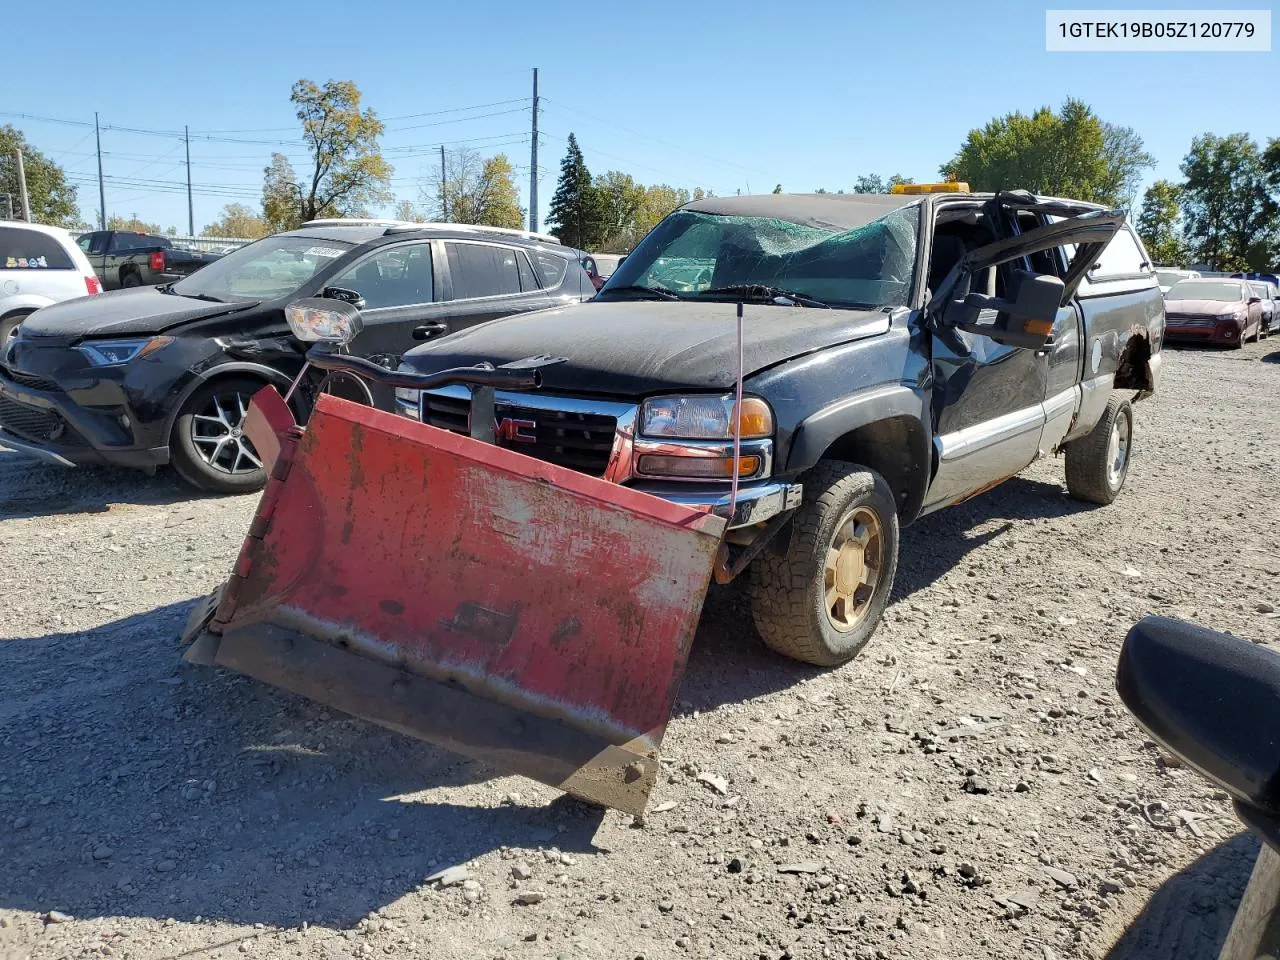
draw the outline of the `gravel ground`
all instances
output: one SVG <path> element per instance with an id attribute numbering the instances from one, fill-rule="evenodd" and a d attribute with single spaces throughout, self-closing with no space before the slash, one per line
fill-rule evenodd
<path id="1" fill-rule="evenodd" d="M 1270 341 L 1235 352 L 1169 352 L 1162 395 L 1137 407 L 1136 449 L 1127 488 L 1113 507 L 1096 509 L 1065 498 L 1060 462 L 1043 461 L 999 489 L 905 530 L 896 596 L 876 639 L 860 660 L 835 672 L 804 668 L 762 650 L 736 589 L 714 591 L 663 751 L 668 764 L 644 826 L 226 672 L 182 664 L 176 638 L 190 605 L 228 573 L 257 498 L 193 499 L 174 479 L 92 470 L 61 472 L 0 451 L 0 857 L 0 957 L 689 957 L 1213 958 L 1258 849 L 1233 818 L 1225 796 L 1153 748 L 1113 694 L 1114 659 L 1125 630 L 1147 611 L 1186 617 L 1268 644 L 1280 642 L 1280 532 L 1280 353 Z"/>

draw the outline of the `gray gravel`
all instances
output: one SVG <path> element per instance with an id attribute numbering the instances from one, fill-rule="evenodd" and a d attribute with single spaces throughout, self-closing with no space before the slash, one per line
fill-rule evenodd
<path id="1" fill-rule="evenodd" d="M 1238 352 L 1170 352 L 1162 396 L 1138 406 L 1135 455 L 1127 489 L 1111 508 L 1093 508 L 1065 498 L 1059 461 L 1043 461 L 1003 487 L 906 530 L 895 601 L 865 656 L 839 671 L 817 671 L 776 658 L 761 647 L 735 588 L 713 592 L 664 749 L 667 766 L 644 826 L 225 672 L 181 664 L 177 636 L 190 606 L 229 572 L 257 498 L 192 498 L 174 479 L 98 470 L 64 472 L 0 451 L 0 957 L 507 957 L 1206 958 L 1215 956 L 1257 848 L 1232 817 L 1227 797 L 1159 753 L 1128 717 L 1111 688 L 1115 657 L 1125 629 L 1147 611 L 1186 617 L 1271 645 L 1280 641 L 1280 382 L 1280 352 L 1269 341 Z"/>

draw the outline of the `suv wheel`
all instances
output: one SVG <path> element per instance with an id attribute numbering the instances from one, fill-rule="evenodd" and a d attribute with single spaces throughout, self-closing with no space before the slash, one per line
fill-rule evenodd
<path id="1" fill-rule="evenodd" d="M 764 642 L 775 651 L 797 660 L 822 666 L 838 666 L 856 657 L 875 631 L 889 598 L 897 566 L 899 533 L 896 503 L 885 481 L 877 473 L 857 464 L 824 460 L 804 478 L 804 501 L 793 518 L 788 549 L 782 557 L 765 551 L 752 565 L 751 603 L 754 620 Z"/>
<path id="2" fill-rule="evenodd" d="M 1091 432 L 1065 445 L 1065 469 L 1068 492 L 1074 498 L 1103 505 L 1112 503 L 1123 486 L 1129 465 L 1133 433 L 1133 417 L 1131 403 L 1122 396 L 1112 394 L 1102 416 Z"/>
<path id="3" fill-rule="evenodd" d="M 171 460 L 179 475 L 190 484 L 206 492 L 233 494 L 248 493 L 260 490 L 266 483 L 266 473 L 248 437 L 243 435 L 243 426 L 250 399 L 263 385 L 261 381 L 242 377 L 226 377 L 207 384 L 192 395 L 177 417 L 170 441 Z"/>

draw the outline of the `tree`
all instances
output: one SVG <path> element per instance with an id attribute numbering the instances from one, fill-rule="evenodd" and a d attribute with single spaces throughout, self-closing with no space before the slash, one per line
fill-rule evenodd
<path id="1" fill-rule="evenodd" d="M 423 192 L 424 201 L 438 208 L 444 221 L 518 229 L 524 226 L 524 210 L 520 207 L 513 166 L 504 153 L 482 160 L 476 150 L 462 149 L 446 153 L 443 185 L 438 172 L 433 171 Z"/>
<path id="2" fill-rule="evenodd" d="M 886 180 L 877 174 L 859 176 L 856 180 L 852 192 L 859 194 L 888 194 L 894 185 L 912 183 L 912 180 L 895 173 Z"/>
<path id="3" fill-rule="evenodd" d="M 202 236 L 244 239 L 257 239 L 267 236 L 270 230 L 264 219 L 254 214 L 252 210 L 240 203 L 231 203 L 224 206 L 219 220 L 205 226 L 202 232 Z"/>
<path id="4" fill-rule="evenodd" d="M 940 168 L 943 174 L 968 183 L 974 190 L 985 191 L 1024 188 L 1039 193 L 1092 201 L 1116 207 L 1129 203 L 1144 170 L 1154 167 L 1155 159 L 1142 149 L 1143 141 L 1133 130 L 1104 123 L 1084 102 L 1069 98 L 1058 113 L 1044 106 L 1029 116 L 1017 111 L 992 120 L 984 128 L 971 130 L 955 156 Z"/>
<path id="5" fill-rule="evenodd" d="M 1181 215 L 1180 210 L 1181 188 L 1167 180 L 1159 180 L 1145 191 L 1141 210 L 1136 226 L 1138 232 L 1148 253 L 1157 264 L 1178 265 L 1188 263 L 1189 251 L 1180 227 Z"/>
<path id="6" fill-rule="evenodd" d="M 397 204 L 395 208 L 395 219 L 412 222 L 420 222 L 426 220 L 427 218 L 419 207 L 411 201 L 402 199 Z"/>
<path id="7" fill-rule="evenodd" d="M 1224 137 L 1206 134 L 1194 139 L 1190 151 L 1180 165 L 1185 180 L 1182 190 L 1182 208 L 1187 235 L 1198 260 L 1223 270 L 1267 269 L 1276 230 L 1277 203 L 1268 193 L 1263 156 L 1256 142 L 1246 134 L 1234 134 Z"/>
<path id="8" fill-rule="evenodd" d="M 630 175 L 614 170 L 595 177 L 594 186 L 597 197 L 602 225 L 601 229 L 602 237 L 597 246 L 603 252 L 618 252 L 630 249 L 640 238 L 638 221 L 644 208 L 646 196 L 646 187 L 635 182 Z"/>
<path id="9" fill-rule="evenodd" d="M 328 81 L 321 87 L 304 78 L 293 85 L 291 96 L 312 161 L 312 167 L 306 180 L 298 184 L 299 219 L 304 221 L 331 214 L 350 215 L 390 201 L 387 187 L 393 169 L 381 155 L 378 139 L 385 128 L 372 109 L 361 110 L 361 93 L 352 81 Z"/>
<path id="10" fill-rule="evenodd" d="M 270 164 L 264 170 L 264 180 L 262 200 L 263 219 L 271 233 L 281 232 L 296 229 L 302 222 L 300 191 L 292 165 L 286 157 L 279 153 L 273 153 Z M 327 210 L 321 215 L 330 215 L 335 211 Z"/>
<path id="11" fill-rule="evenodd" d="M 113 230 L 142 233 L 157 235 L 164 233 L 164 229 L 158 224 L 141 221 L 136 213 L 127 218 L 114 214 L 108 216 L 106 230 Z"/>
<path id="12" fill-rule="evenodd" d="M 783 191 L 781 184 L 777 184 L 771 193 L 776 194 L 781 194 Z"/>
<path id="13" fill-rule="evenodd" d="M 552 230 L 562 243 L 580 249 L 594 249 L 604 237 L 605 221 L 600 202 L 575 135 L 570 132 L 566 154 L 561 163 L 561 171 L 556 190 L 551 201 L 547 221 Z"/>
<path id="14" fill-rule="evenodd" d="M 22 217 L 20 181 L 18 175 L 16 152 L 21 149 L 32 220 L 46 225 L 74 227 L 80 223 L 76 187 L 68 183 L 63 169 L 29 143 L 22 132 L 11 125 L 0 126 L 0 193 L 10 193 L 12 200 L 14 217 Z"/>

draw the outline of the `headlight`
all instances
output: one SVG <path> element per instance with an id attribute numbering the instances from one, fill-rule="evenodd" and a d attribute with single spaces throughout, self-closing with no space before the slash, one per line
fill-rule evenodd
<path id="1" fill-rule="evenodd" d="M 164 336 L 143 339 L 108 341 L 93 341 L 81 344 L 78 348 L 89 360 L 93 366 L 121 365 L 154 352 L 173 342 L 173 338 Z"/>
<path id="2" fill-rule="evenodd" d="M 705 440 L 723 440 L 732 438 L 734 395 L 728 394 L 719 396 L 675 396 L 654 398 L 644 402 L 641 411 L 639 432 L 642 436 L 678 439 Z M 744 397 L 740 419 L 741 438 L 756 439 L 772 436 L 773 422 L 770 408 L 764 400 L 754 397 Z"/>
<path id="3" fill-rule="evenodd" d="M 286 319 L 294 336 L 305 342 L 322 342 L 344 344 L 350 343 L 362 331 L 363 325 L 360 313 L 353 305 L 338 300 L 319 298 L 306 298 L 287 304 L 285 311 Z"/>

